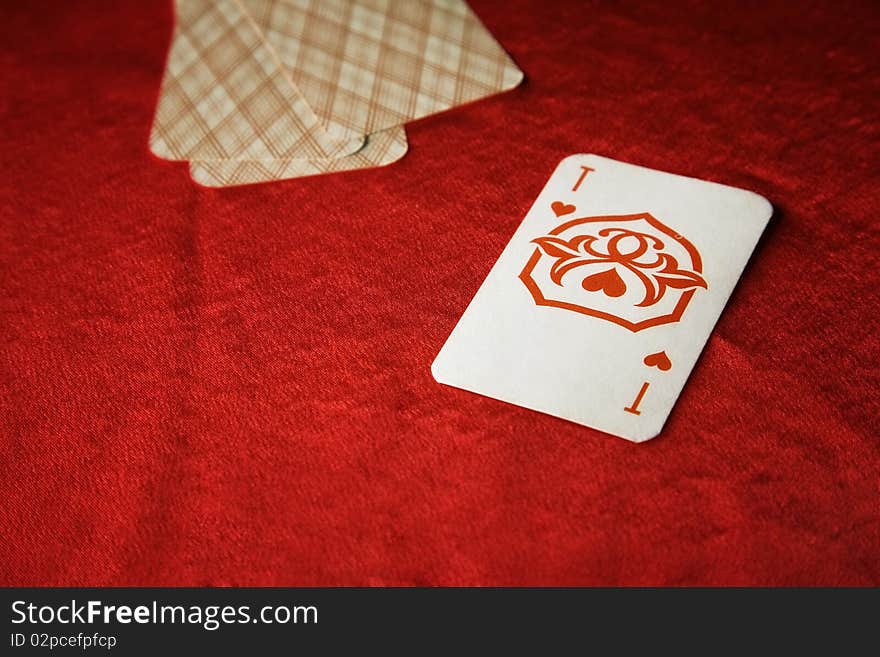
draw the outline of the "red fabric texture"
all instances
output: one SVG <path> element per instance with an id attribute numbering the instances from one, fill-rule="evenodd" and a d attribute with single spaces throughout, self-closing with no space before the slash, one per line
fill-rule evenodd
<path id="1" fill-rule="evenodd" d="M 158 161 L 146 146 L 173 21 L 167 1 L 10 3 L 3 7 L 0 242 L 0 583 L 22 585 L 501 585 L 880 584 L 878 313 L 878 142 L 880 99 L 878 5 L 874 2 L 606 3 L 474 0 L 471 5 L 528 76 L 518 90 L 412 124 L 407 157 L 386 168 L 217 191 L 191 184 L 184 164 Z M 580 426 L 434 383 L 428 366 L 558 161 L 580 151 L 751 189 L 772 200 L 777 212 L 659 439 L 639 446 Z"/>

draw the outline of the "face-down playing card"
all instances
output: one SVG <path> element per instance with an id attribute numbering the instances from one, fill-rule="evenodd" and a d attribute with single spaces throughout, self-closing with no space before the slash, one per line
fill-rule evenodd
<path id="1" fill-rule="evenodd" d="M 324 127 L 336 139 L 357 138 L 516 87 L 524 76 L 463 0 L 240 0 L 242 6 L 253 20 Z"/>
<path id="2" fill-rule="evenodd" d="M 436 381 L 556 416 L 640 443 L 659 434 L 691 371 L 771 215 L 772 207 L 764 198 L 749 191 L 652 170 L 593 155 L 576 155 L 563 159 L 483 283 L 431 366 Z"/>
<path id="3" fill-rule="evenodd" d="M 190 162 L 190 175 L 195 182 L 207 187 L 223 187 L 250 184 L 383 166 L 400 159 L 407 152 L 407 141 L 403 126 L 398 126 L 366 136 L 364 147 L 353 154 L 333 159 L 301 160 L 195 160 Z"/>
<path id="4" fill-rule="evenodd" d="M 150 138 L 150 148 L 157 156 L 172 160 L 198 159 L 209 160 L 239 159 L 250 160 L 301 159 L 313 160 L 343 156 L 358 150 L 363 146 L 364 135 L 350 135 L 346 141 L 333 140 L 323 129 L 305 100 L 282 70 L 277 59 L 263 41 L 256 27 L 243 11 L 236 0 L 177 0 L 175 6 L 177 19 Z"/>

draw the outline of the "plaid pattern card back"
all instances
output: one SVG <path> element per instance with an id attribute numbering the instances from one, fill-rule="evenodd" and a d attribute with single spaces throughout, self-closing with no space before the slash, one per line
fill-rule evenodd
<path id="1" fill-rule="evenodd" d="M 225 187 L 288 179 L 381 166 L 397 161 L 406 153 L 408 144 L 403 126 L 399 126 L 368 135 L 364 147 L 355 153 L 341 158 L 312 160 L 259 160 L 241 161 L 227 160 L 190 162 L 190 175 L 195 182 L 208 187 Z"/>
<path id="2" fill-rule="evenodd" d="M 513 88 L 521 81 L 524 75 L 463 0 L 240 0 L 243 8 L 251 16 L 324 127 L 336 139 L 356 137 L 404 123 Z"/>
<path id="3" fill-rule="evenodd" d="M 323 129 L 306 101 L 286 76 L 255 26 L 235 0 L 178 0 L 175 4 L 177 20 L 150 137 L 150 149 L 158 156 L 169 160 L 202 159 L 314 159 L 338 157 L 357 151 L 363 144 L 363 136 L 351 136 L 346 141 L 333 140 Z"/>

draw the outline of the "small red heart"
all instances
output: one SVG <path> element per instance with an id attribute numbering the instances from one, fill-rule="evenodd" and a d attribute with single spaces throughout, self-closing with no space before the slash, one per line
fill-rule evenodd
<path id="1" fill-rule="evenodd" d="M 627 288 L 624 281 L 617 272 L 615 268 L 614 268 L 586 277 L 582 282 L 582 286 L 585 290 L 593 292 L 601 290 L 606 295 L 610 297 L 620 297 L 625 293 Z"/>
<path id="2" fill-rule="evenodd" d="M 551 208 L 557 217 L 558 217 L 575 212 L 576 208 L 574 205 L 566 204 L 560 201 L 555 201 L 551 204 Z"/>
<path id="3" fill-rule="evenodd" d="M 671 361 L 664 351 L 659 352 L 648 355 L 644 359 L 644 364 L 650 367 L 656 367 L 662 371 L 667 371 L 671 369 L 672 365 Z"/>

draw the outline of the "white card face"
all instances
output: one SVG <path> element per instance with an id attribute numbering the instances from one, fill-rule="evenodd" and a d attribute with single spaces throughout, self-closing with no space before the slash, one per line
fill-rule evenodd
<path id="1" fill-rule="evenodd" d="M 580 154 L 568 157 L 559 164 L 431 366 L 436 381 L 538 411 L 638 442 L 651 439 L 660 432 L 773 211 L 769 201 L 749 191 L 644 168 L 594 155 Z"/>

